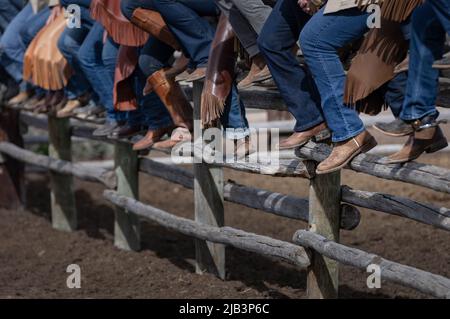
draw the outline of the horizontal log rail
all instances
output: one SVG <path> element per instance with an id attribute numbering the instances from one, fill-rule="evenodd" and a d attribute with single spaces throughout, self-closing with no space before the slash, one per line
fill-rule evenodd
<path id="1" fill-rule="evenodd" d="M 47 169 L 51 171 L 67 175 L 72 175 L 83 180 L 100 183 L 110 189 L 113 189 L 117 186 L 114 172 L 109 170 L 92 168 L 86 167 L 81 164 L 77 164 L 62 160 L 58 160 L 48 156 L 36 154 L 36 153 L 21 148 L 9 142 L 0 142 L 0 152 L 17 160 L 40 167 Z"/>
<path id="2" fill-rule="evenodd" d="M 347 168 L 349 168 L 357 172 L 363 173 L 388 180 L 393 180 L 421 186 L 437 191 L 446 193 L 450 193 L 450 170 L 432 165 L 424 164 L 416 162 L 411 162 L 403 164 L 392 164 L 388 165 L 380 163 L 381 156 L 369 154 L 361 154 L 354 159 Z M 324 144 L 318 144 L 311 142 L 296 151 L 297 156 L 320 162 L 327 158 L 331 152 L 331 146 Z"/>
<path id="3" fill-rule="evenodd" d="M 230 202 L 242 205 L 265 212 L 288 218 L 300 220 L 308 222 L 309 201 L 305 199 L 273 192 L 267 190 L 241 185 L 229 180 L 224 186 L 224 199 Z M 193 181 L 194 177 L 193 173 L 185 169 L 170 165 L 159 163 L 147 158 L 141 158 L 140 163 L 140 171 L 145 173 L 183 186 L 192 190 L 194 186 Z M 352 206 L 344 204 L 342 208 L 341 223 L 341 228 L 345 230 L 353 230 L 360 224 L 360 212 Z"/>
<path id="4" fill-rule="evenodd" d="M 342 186 L 342 201 L 354 205 L 385 213 L 403 217 L 436 227 L 445 230 L 450 231 L 450 209 L 443 207 L 438 207 L 434 205 L 422 203 L 409 199 L 393 195 L 356 190 L 354 190 L 347 186 Z"/>
<path id="5" fill-rule="evenodd" d="M 383 258 L 377 255 L 368 253 L 361 250 L 345 246 L 328 240 L 321 236 L 309 231 L 299 230 L 295 234 L 293 238 L 294 242 L 306 248 L 312 249 L 322 255 L 346 265 L 352 266 L 366 271 L 368 266 L 373 264 L 379 266 L 381 270 L 381 279 L 390 281 L 404 286 L 409 287 L 438 298 L 450 298 L 450 279 L 408 266 L 403 265 Z"/>
<path id="6" fill-rule="evenodd" d="M 289 263 L 304 269 L 310 265 L 310 261 L 306 252 L 302 247 L 286 242 L 228 227 L 216 227 L 204 224 L 198 223 L 192 220 L 176 216 L 151 206 L 147 205 L 128 197 L 122 196 L 114 191 L 107 190 L 103 192 L 105 198 L 117 206 L 124 208 L 127 212 L 131 212 L 140 217 L 172 230 L 176 231 L 190 237 L 210 242 L 222 244 L 262 255 Z"/>

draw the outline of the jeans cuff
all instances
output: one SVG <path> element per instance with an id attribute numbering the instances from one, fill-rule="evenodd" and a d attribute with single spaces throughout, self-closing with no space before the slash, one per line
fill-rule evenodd
<path id="1" fill-rule="evenodd" d="M 406 121 L 411 121 L 423 118 L 424 117 L 429 115 L 433 115 L 437 113 L 439 113 L 438 112 L 434 106 L 434 109 L 423 113 L 419 115 L 418 114 L 406 115 L 406 116 L 401 114 L 400 117 L 401 120 Z"/>
<path id="2" fill-rule="evenodd" d="M 335 143 L 342 142 L 350 139 L 358 135 L 366 130 L 365 126 L 362 127 L 362 128 L 356 131 L 354 131 L 344 136 L 336 136 L 333 132 L 332 137 L 332 142 Z"/>
<path id="3" fill-rule="evenodd" d="M 314 127 L 324 122 L 325 122 L 323 118 L 320 118 L 316 120 L 315 121 L 304 124 L 300 126 L 296 125 L 294 129 L 294 132 L 303 132 L 313 128 Z"/>

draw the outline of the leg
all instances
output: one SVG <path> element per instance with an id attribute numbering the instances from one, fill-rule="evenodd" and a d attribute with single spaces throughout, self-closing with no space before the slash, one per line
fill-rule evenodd
<path id="1" fill-rule="evenodd" d="M 271 7 L 267 5 L 261 0 L 232 0 L 235 5 L 238 9 L 246 18 L 256 32 L 260 34 L 264 26 L 265 22 L 268 18 L 271 13 L 272 9 Z"/>
<path id="2" fill-rule="evenodd" d="M 309 16 L 299 8 L 296 0 L 279 0 L 268 19 L 265 26 L 262 31 L 258 41 L 261 51 L 268 64 L 270 71 L 289 110 L 297 121 L 294 131 L 299 132 L 305 131 L 315 127 L 324 122 L 320 104 L 320 98 L 317 92 L 314 82 L 306 69 L 300 66 L 292 49 L 296 45 L 296 41 L 304 24 L 309 20 Z"/>
<path id="3" fill-rule="evenodd" d="M 218 15 L 218 10 L 213 1 L 209 0 L 205 1 L 186 1 L 164 0 L 159 0 L 154 2 L 155 8 L 163 17 L 168 26 L 180 43 L 183 49 L 191 58 L 191 63 L 196 67 L 206 67 L 209 55 L 210 46 L 215 34 L 215 29 L 200 15 L 207 15 L 214 16 Z"/>
<path id="4" fill-rule="evenodd" d="M 316 174 L 328 174 L 339 170 L 346 166 L 354 157 L 371 149 L 376 146 L 376 141 L 365 129 L 364 125 L 355 110 L 343 104 L 344 83 L 346 78 L 343 66 L 339 58 L 337 50 L 345 45 L 362 37 L 367 31 L 367 20 L 368 14 L 356 8 L 342 11 L 334 14 L 324 15 L 324 7 L 314 15 L 301 32 L 300 40 L 305 59 L 310 69 L 321 96 L 323 111 L 332 133 L 332 139 L 336 144 L 330 156 L 317 167 Z"/>

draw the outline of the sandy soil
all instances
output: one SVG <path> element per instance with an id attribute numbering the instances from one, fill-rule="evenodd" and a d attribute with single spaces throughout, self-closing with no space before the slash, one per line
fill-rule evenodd
<path id="1" fill-rule="evenodd" d="M 27 178 L 27 211 L 0 210 L 0 298 L 51 298 L 55 297 L 70 298 L 305 298 L 306 273 L 290 266 L 234 249 L 227 249 L 227 280 L 223 281 L 209 274 L 199 275 L 194 274 L 194 247 L 193 240 L 169 231 L 156 225 L 145 223 L 143 229 L 143 250 L 138 253 L 120 251 L 113 246 L 113 209 L 102 197 L 102 186 L 76 181 L 76 196 L 80 219 L 80 229 L 72 233 L 60 232 L 52 229 L 49 216 L 49 189 L 48 178 L 44 175 L 30 174 Z M 363 218 L 360 226 L 354 231 L 342 233 L 342 242 L 398 262 L 450 277 L 450 233 L 402 218 L 362 209 Z M 304 223 L 266 214 L 255 210 L 226 203 L 226 224 L 235 227 L 289 241 L 296 229 L 307 227 Z M 184 217 L 193 217 L 193 200 L 192 191 L 155 178 L 142 175 L 140 188 L 142 201 Z M 382 180 L 364 175 L 346 171 L 343 176 L 343 183 L 358 189 L 396 194 L 450 208 L 450 196 L 410 185 Z M 366 287 L 366 273 L 347 267 L 341 267 L 340 292 L 342 298 L 421 298 L 426 297 L 410 289 L 387 283 L 378 290 L 371 290 Z M 243 174 L 227 170 L 226 177 L 240 183 L 306 197 L 308 192 L 307 181 L 293 178 L 275 178 Z M 68 289 L 66 285 L 66 267 L 73 263 L 80 264 L 82 275 L 82 289 Z M 450 160 L 446 154 L 423 156 L 422 161 L 445 167 L 450 167 Z"/>

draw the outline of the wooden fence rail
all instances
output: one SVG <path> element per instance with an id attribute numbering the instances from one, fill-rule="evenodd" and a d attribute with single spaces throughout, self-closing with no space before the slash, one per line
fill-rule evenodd
<path id="1" fill-rule="evenodd" d="M 314 173 L 316 163 L 327 157 L 331 150 L 330 145 L 310 143 L 296 151 L 296 157 L 281 160 L 277 167 L 258 163 L 208 164 L 207 160 L 193 165 L 193 170 L 155 162 L 132 151 L 130 141 L 93 137 L 92 133 L 98 125 L 77 120 L 63 120 L 18 110 L 2 109 L 0 116 L 0 165 L 0 181 L 6 183 L 0 192 L 0 205 L 8 204 L 4 198 L 14 198 L 14 204 L 10 208 L 17 207 L 23 197 L 21 193 L 23 162 L 47 169 L 51 174 L 52 216 L 54 227 L 63 230 L 72 230 L 76 228 L 76 212 L 72 184 L 72 176 L 88 181 L 100 183 L 108 189 L 104 193 L 104 197 L 115 205 L 115 246 L 129 250 L 140 250 L 140 218 L 148 220 L 196 239 L 196 269 L 199 273 L 210 271 L 225 279 L 225 245 L 234 247 L 286 262 L 308 270 L 307 293 L 310 298 L 338 298 L 339 276 L 339 262 L 363 269 L 373 262 L 382 268 L 382 278 L 410 287 L 439 298 L 450 298 L 450 279 L 392 262 L 371 254 L 339 244 L 340 230 L 352 230 L 358 226 L 361 218 L 357 206 L 410 219 L 445 230 L 450 230 L 450 210 L 392 195 L 356 190 L 341 185 L 340 172 L 316 177 Z M 400 181 L 450 194 L 450 170 L 434 166 L 414 162 L 402 165 L 384 165 L 378 156 L 365 154 L 354 159 L 348 167 L 354 171 L 390 180 Z M 224 226 L 224 200 L 280 216 L 308 222 L 310 231 L 300 230 L 294 236 L 294 244 Z M 158 177 L 194 190 L 195 208 L 195 220 L 181 218 L 146 204 L 139 202 L 138 172 Z M 273 176 L 305 177 L 310 183 L 310 193 L 307 199 L 256 188 L 224 180 L 223 167 L 249 173 Z M 71 162 L 71 146 L 70 141 L 72 136 L 110 143 L 115 147 L 115 170 L 98 169 Z M 49 130 L 50 156 L 38 155 L 24 149 L 18 122 L 19 118 L 26 125 Z M 265 109 L 286 110 L 277 91 L 258 88 L 243 91 L 242 96 L 247 107 Z M 194 102 L 194 117 L 199 119 L 202 82 L 196 82 L 193 87 L 185 90 Z M 440 98 L 440 102 L 446 103 L 448 93 L 443 93 Z M 203 132 L 196 126 L 194 136 L 199 137 Z"/>

